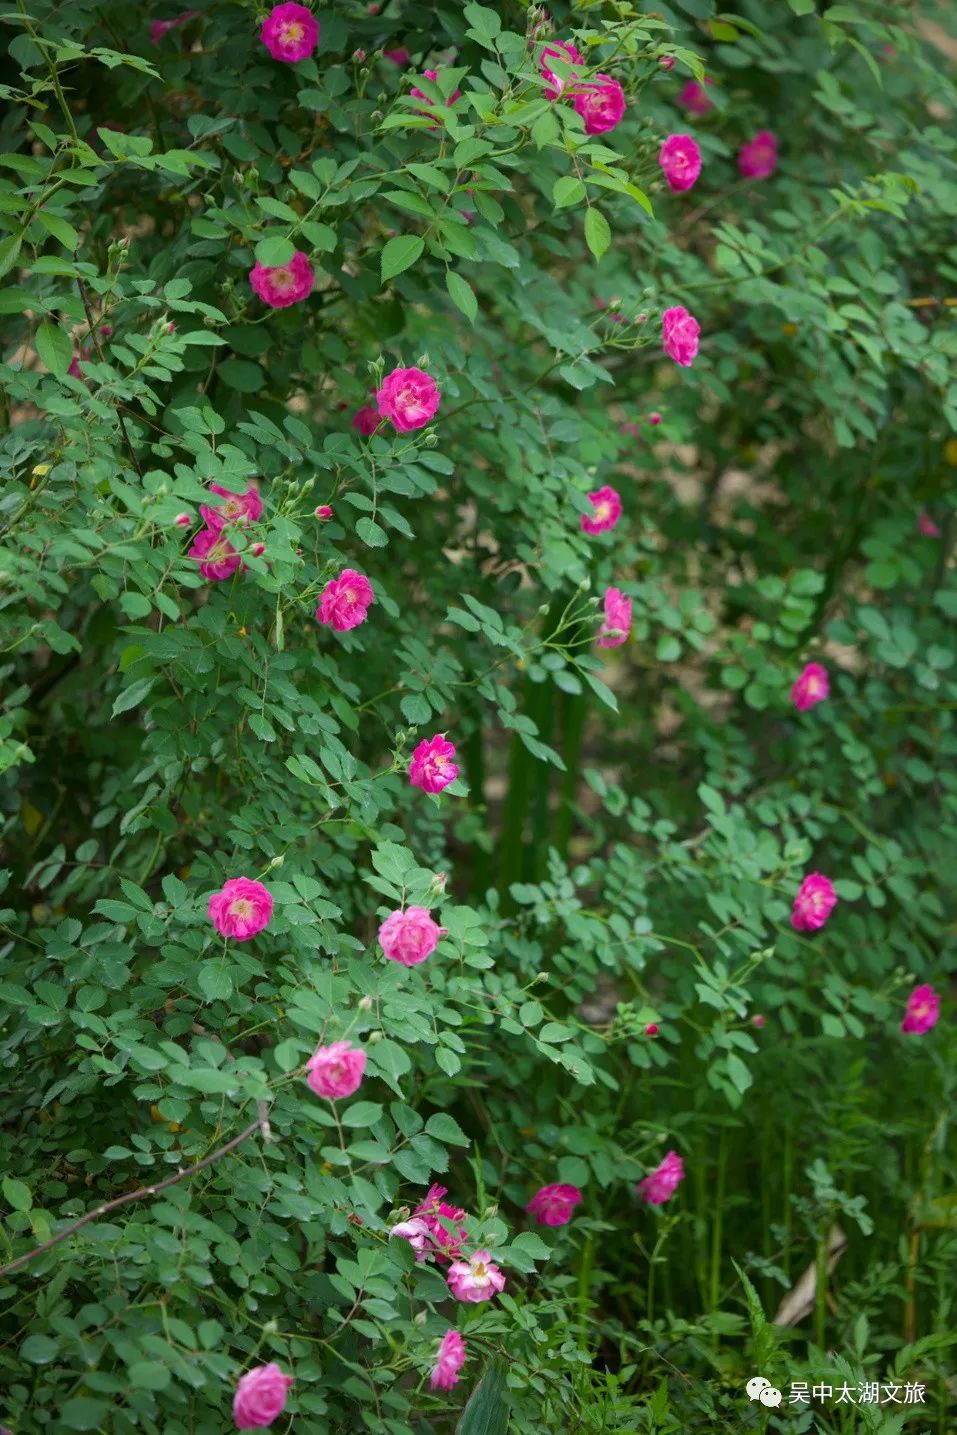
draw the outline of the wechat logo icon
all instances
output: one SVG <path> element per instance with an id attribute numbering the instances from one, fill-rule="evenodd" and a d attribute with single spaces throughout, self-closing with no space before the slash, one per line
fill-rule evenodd
<path id="1" fill-rule="evenodd" d="M 763 1376 L 751 1377 L 745 1388 L 750 1400 L 759 1402 L 766 1407 L 779 1407 L 783 1399 L 781 1391 L 775 1387 Z"/>

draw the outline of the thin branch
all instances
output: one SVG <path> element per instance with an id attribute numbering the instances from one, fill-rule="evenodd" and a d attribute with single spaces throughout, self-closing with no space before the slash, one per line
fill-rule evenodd
<path id="1" fill-rule="evenodd" d="M 76 281 L 85 313 L 89 334 L 101 363 L 106 361 L 100 344 L 98 331 L 86 289 L 82 279 L 77 276 Z M 115 411 L 127 451 L 138 476 L 142 478 L 142 470 L 128 431 L 126 426 L 125 417 L 118 406 Z"/>
<path id="2" fill-rule="evenodd" d="M 235 1149 L 257 1130 L 262 1132 L 264 1140 L 269 1141 L 272 1137 L 267 1116 L 265 1102 L 257 1102 L 257 1119 L 231 1140 L 191 1166 L 182 1168 L 173 1175 L 156 1184 L 139 1188 L 93 1209 L 48 1240 L 0 1268 L 0 1276 L 8 1275 L 54 1247 L 91 1221 L 101 1218 L 114 1210 L 134 1201 L 155 1195 L 210 1166 Z"/>

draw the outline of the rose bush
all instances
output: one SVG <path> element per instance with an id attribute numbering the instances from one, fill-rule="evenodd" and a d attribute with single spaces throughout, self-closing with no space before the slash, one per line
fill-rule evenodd
<path id="1" fill-rule="evenodd" d="M 841 1405 L 757 1412 L 744 1393 L 749 1378 L 923 1390 L 917 1421 L 945 1430 L 951 1389 L 954 1156 L 946 1141 L 954 1085 L 952 849 L 957 828 L 954 520 L 957 443 L 952 62 L 935 5 L 677 0 L 649 13 L 626 0 L 589 3 L 204 4 L 196 10 L 40 0 L 11 8 L 0 212 L 3 335 L 0 1046 L 4 1083 L 0 1225 L 0 1420 L 15 1430 L 217 1435 L 229 1427 L 331 1432 L 684 1431 L 848 1428 Z M 865 1429 L 897 1431 L 902 1412 L 864 1410 Z"/>

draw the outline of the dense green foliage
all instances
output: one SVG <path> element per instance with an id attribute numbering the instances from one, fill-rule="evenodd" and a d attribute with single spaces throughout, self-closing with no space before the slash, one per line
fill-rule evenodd
<path id="1" fill-rule="evenodd" d="M 269 58 L 254 5 L 214 0 L 154 45 L 138 6 L 29 0 L 3 17 L 13 33 L 0 198 L 5 427 L 0 505 L 0 831 L 0 1054 L 3 1076 L 0 1266 L 101 1204 L 177 1173 L 255 1125 L 247 1140 L 197 1174 L 106 1214 L 0 1280 L 0 1421 L 18 1432 L 221 1433 L 241 1371 L 273 1359 L 296 1376 L 282 1430 L 449 1432 L 485 1371 L 461 1432 L 515 1431 L 947 1431 L 952 1400 L 955 1046 L 947 985 L 956 947 L 952 875 L 957 823 L 954 518 L 957 463 L 957 177 L 953 62 L 901 0 L 740 0 L 734 15 L 707 1 L 554 3 L 549 19 L 518 1 L 319 5 L 319 53 L 290 66 Z M 439 1180 L 507 1275 L 504 1294 L 481 1306 L 451 1301 L 441 1270 L 387 1230 Z M 617 130 L 589 138 L 572 105 L 543 98 L 538 52 L 548 35 L 570 40 L 625 86 L 629 111 Z M 187 552 L 211 481 L 240 492 L 255 477 L 265 505 L 232 580 L 208 584 Z M 742 1391 L 755 1372 L 775 1382 L 921 1381 L 927 1404 L 759 1408 Z M 427 368 L 443 397 L 428 429 L 361 437 L 350 418 L 395 365 Z M 208 896 L 237 874 L 263 879 L 277 906 L 254 942 L 222 942 L 207 917 Z M 334 1108 L 307 1089 L 302 1067 L 319 1041 L 362 1040 L 369 1063 L 360 1094 Z M 405 903 L 431 907 L 449 934 L 420 968 L 385 961 L 375 937 L 382 916 Z M 376 599 L 363 626 L 340 634 L 313 621 L 319 592 L 345 566 L 369 575 Z M 251 264 L 279 265 L 303 249 L 319 276 L 309 300 L 268 310 L 249 288 Z M 409 786 L 406 767 L 418 741 L 444 731 L 457 746 L 463 773 L 438 797 Z M 674 130 L 696 135 L 705 165 L 693 191 L 672 195 L 659 176 L 658 146 Z M 809 871 L 833 878 L 839 902 L 824 931 L 793 931 L 790 903 Z M 661 353 L 661 311 L 680 303 L 701 321 L 701 354 L 681 369 Z M 537 1187 L 558 1180 L 585 1192 L 570 1225 L 538 1228 L 522 1210 Z M 768 1321 L 810 1264 L 823 1275 L 835 1224 L 847 1248 L 789 1329 Z M 451 1322 L 464 1334 L 470 1358 L 453 1393 L 427 1388 L 436 1342 Z M 633 632 L 625 647 L 596 649 L 601 595 L 613 583 L 633 599 Z M 778 134 L 781 162 L 769 180 L 741 180 L 735 154 L 761 128 Z M 634 1186 L 672 1148 L 688 1176 L 668 1205 L 644 1205 Z M 597 538 L 579 530 L 589 491 L 607 483 L 622 494 L 622 522 Z M 916 982 L 944 995 L 941 1023 L 921 1037 L 898 1030 Z M 797 713 L 788 690 L 809 659 L 828 666 L 831 698 Z M 682 84 L 708 74 L 712 109 L 695 119 L 675 105 Z"/>

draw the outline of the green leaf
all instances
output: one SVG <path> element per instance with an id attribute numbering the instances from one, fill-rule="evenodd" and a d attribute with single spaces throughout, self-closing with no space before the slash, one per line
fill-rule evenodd
<path id="1" fill-rule="evenodd" d="M 470 1139 L 461 1129 L 456 1121 L 446 1113 L 435 1113 L 426 1123 L 425 1130 L 427 1134 L 444 1143 L 465 1146 L 470 1145 Z"/>
<path id="2" fill-rule="evenodd" d="M 58 1419 L 63 1428 L 70 1430 L 91 1431 L 99 1429 L 112 1408 L 109 1402 L 88 1397 L 78 1397 L 66 1401 L 60 1409 Z"/>
<path id="3" fill-rule="evenodd" d="M 73 347 L 71 338 L 59 325 L 51 321 L 44 321 L 38 328 L 36 336 L 36 350 L 41 361 L 47 369 L 57 377 L 63 377 L 67 372 L 73 357 Z"/>
<path id="4" fill-rule="evenodd" d="M 506 1382 L 506 1365 L 502 1357 L 496 1357 L 472 1393 L 456 1427 L 455 1435 L 507 1435 L 509 1419 L 509 1400 Z"/>
<path id="5" fill-rule="evenodd" d="M 45 1335 L 39 1333 L 28 1336 L 19 1349 L 21 1357 L 33 1364 L 41 1365 L 50 1363 L 56 1359 L 59 1349 L 58 1342 Z"/>
<path id="6" fill-rule="evenodd" d="M 388 537 L 385 531 L 368 516 L 362 516 L 356 522 L 356 532 L 362 542 L 371 547 L 384 547 L 388 541 Z"/>
<path id="7" fill-rule="evenodd" d="M 227 386 L 241 393 L 256 393 L 264 386 L 265 378 L 263 371 L 257 364 L 244 359 L 228 358 L 219 363 L 218 375 Z"/>
<path id="8" fill-rule="evenodd" d="M 556 180 L 553 189 L 553 203 L 556 209 L 567 207 L 580 203 L 585 196 L 586 192 L 583 182 L 576 176 L 562 176 Z"/>
<path id="9" fill-rule="evenodd" d="M 472 288 L 459 274 L 452 270 L 446 270 L 446 284 L 450 297 L 457 307 L 473 325 L 478 311 L 477 298 Z"/>
<path id="10" fill-rule="evenodd" d="M 590 206 L 586 214 L 584 228 L 586 242 L 596 261 L 600 261 L 611 244 L 611 229 L 603 214 L 596 207 Z"/>
<path id="11" fill-rule="evenodd" d="M 200 989 L 208 1001 L 226 999 L 232 994 L 233 988 L 232 978 L 219 960 L 203 962 L 199 969 L 198 982 Z"/>
<path id="12" fill-rule="evenodd" d="M 425 243 L 420 235 L 398 235 L 389 240 L 384 247 L 381 256 L 381 277 L 383 283 L 404 271 L 417 261 L 424 251 Z"/>
<path id="13" fill-rule="evenodd" d="M 33 1203 L 30 1189 L 22 1182 L 13 1178 L 5 1177 L 2 1182 L 2 1189 L 3 1195 L 8 1204 L 16 1211 L 27 1212 L 32 1208 Z"/>
<path id="14" fill-rule="evenodd" d="M 255 251 L 255 259 L 265 267 L 277 267 L 288 264 L 292 259 L 296 251 L 293 242 L 284 235 L 268 235 L 257 243 Z"/>
<path id="15" fill-rule="evenodd" d="M 383 1109 L 380 1104 L 367 1101 L 358 1101 L 345 1108 L 340 1118 L 344 1126 L 353 1127 L 368 1127 L 373 1125 L 381 1118 Z"/>
<path id="16" fill-rule="evenodd" d="M 16 263 L 20 253 L 23 235 L 19 233 L 7 235 L 0 239 L 0 277 L 6 274 Z"/>
<path id="17" fill-rule="evenodd" d="M 112 709 L 111 716 L 117 716 L 139 704 L 150 691 L 157 680 L 155 676 L 139 678 L 116 697 Z"/>

